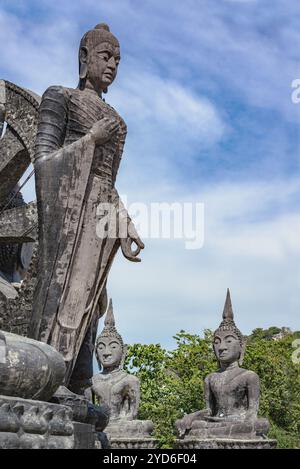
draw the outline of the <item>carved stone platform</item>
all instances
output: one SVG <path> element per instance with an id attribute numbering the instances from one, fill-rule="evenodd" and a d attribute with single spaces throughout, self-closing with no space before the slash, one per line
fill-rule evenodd
<path id="1" fill-rule="evenodd" d="M 64 406 L 45 402 L 22 399 L 14 397 L 0 396 L 0 449 L 74 449 L 74 426 L 72 420 L 72 411 Z"/>
<path id="2" fill-rule="evenodd" d="M 190 450 L 201 449 L 276 449 L 277 445 L 277 440 L 263 439 L 240 440 L 236 439 L 204 439 L 186 438 L 181 440 L 177 439 L 175 442 L 175 448 L 185 450 L 192 449 Z"/>
<path id="3" fill-rule="evenodd" d="M 158 443 L 156 439 L 152 438 L 119 438 L 117 439 L 109 439 L 110 447 L 112 449 L 155 449 L 158 447 Z"/>
<path id="4" fill-rule="evenodd" d="M 73 422 L 74 428 L 74 438 L 75 440 L 74 445 L 74 449 L 96 449 L 96 435 L 95 428 L 93 425 L 82 423 L 77 422 Z"/>

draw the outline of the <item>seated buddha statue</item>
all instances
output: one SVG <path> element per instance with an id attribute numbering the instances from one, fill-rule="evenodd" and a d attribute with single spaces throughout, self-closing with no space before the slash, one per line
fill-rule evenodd
<path id="1" fill-rule="evenodd" d="M 219 370 L 207 376 L 205 380 L 205 393 L 206 409 L 187 415 L 175 423 L 180 438 L 186 437 L 201 439 L 211 438 L 254 439 L 263 437 L 268 433 L 269 427 L 268 419 L 257 418 L 259 403 L 260 387 L 258 374 L 241 367 L 245 348 L 245 341 L 241 333 L 235 325 L 230 294 L 228 289 L 223 315 L 223 319 L 218 329 L 214 332 L 213 341 L 214 352 L 219 364 Z"/>
<path id="2" fill-rule="evenodd" d="M 93 376 L 91 387 L 86 390 L 85 394 L 92 402 L 107 406 L 110 410 L 110 419 L 109 424 L 105 431 L 110 438 L 141 438 L 150 437 L 153 430 L 153 423 L 150 421 L 137 420 L 140 398 L 140 386 L 139 379 L 123 370 L 127 349 L 123 342 L 122 338 L 115 327 L 115 321 L 113 311 L 112 301 L 110 301 L 105 320 L 104 328 L 96 342 L 96 356 L 101 372 Z"/>

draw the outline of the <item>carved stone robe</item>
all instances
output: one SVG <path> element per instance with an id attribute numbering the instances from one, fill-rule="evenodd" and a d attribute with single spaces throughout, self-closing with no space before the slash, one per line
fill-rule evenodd
<path id="1" fill-rule="evenodd" d="M 119 198 L 114 185 L 126 137 L 126 125 L 116 111 L 108 105 L 92 90 L 69 89 L 61 87 L 50 87 L 42 98 L 36 145 L 35 173 L 39 220 L 39 268 L 38 283 L 34 300 L 31 336 L 54 346 L 63 356 L 67 365 L 67 383 L 83 340 L 97 312 L 99 299 L 105 285 L 107 276 L 120 243 L 115 234 L 117 229 L 115 217 L 106 210 L 106 204 L 111 204 L 119 210 Z M 104 117 L 111 117 L 119 121 L 119 128 L 116 134 L 104 145 L 95 146 L 89 132 L 94 123 Z M 106 235 L 96 234 L 99 223 L 106 231 Z M 104 204 L 104 209 L 99 211 L 99 204 Z"/>

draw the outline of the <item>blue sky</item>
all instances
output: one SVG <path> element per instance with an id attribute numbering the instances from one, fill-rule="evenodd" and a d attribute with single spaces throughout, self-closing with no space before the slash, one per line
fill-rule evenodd
<path id="1" fill-rule="evenodd" d="M 128 196 L 129 202 L 205 202 L 205 242 L 202 250 L 186 251 L 183 241 L 147 239 L 142 264 L 130 264 L 119 254 L 110 276 L 109 293 L 113 299 L 120 330 L 127 342 L 159 342 L 168 347 L 172 345 L 172 335 L 181 329 L 199 333 L 205 328 L 215 328 L 219 323 L 227 286 L 231 288 L 233 304 L 238 325 L 245 334 L 257 327 L 276 325 L 300 329 L 299 311 L 300 307 L 300 221 L 299 206 L 300 184 L 299 164 L 300 106 L 291 102 L 291 82 L 300 76 L 300 4 L 293 0 L 152 0 L 114 0 L 12 1 L 0 0 L 0 33 L 1 51 L 0 76 L 41 94 L 49 85 L 56 84 L 73 87 L 77 85 L 77 50 L 82 33 L 101 22 L 107 22 L 121 43 L 122 58 L 118 77 L 105 99 L 126 119 L 129 133 L 117 183 L 119 192 Z M 27 201 L 34 198 L 32 185 L 25 190 Z"/>

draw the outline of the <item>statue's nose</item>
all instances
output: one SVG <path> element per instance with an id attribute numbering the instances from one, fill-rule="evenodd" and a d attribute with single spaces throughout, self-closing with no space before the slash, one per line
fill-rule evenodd
<path id="1" fill-rule="evenodd" d="M 116 68 L 116 63 L 114 57 L 111 57 L 108 62 L 107 67 L 114 71 Z"/>

